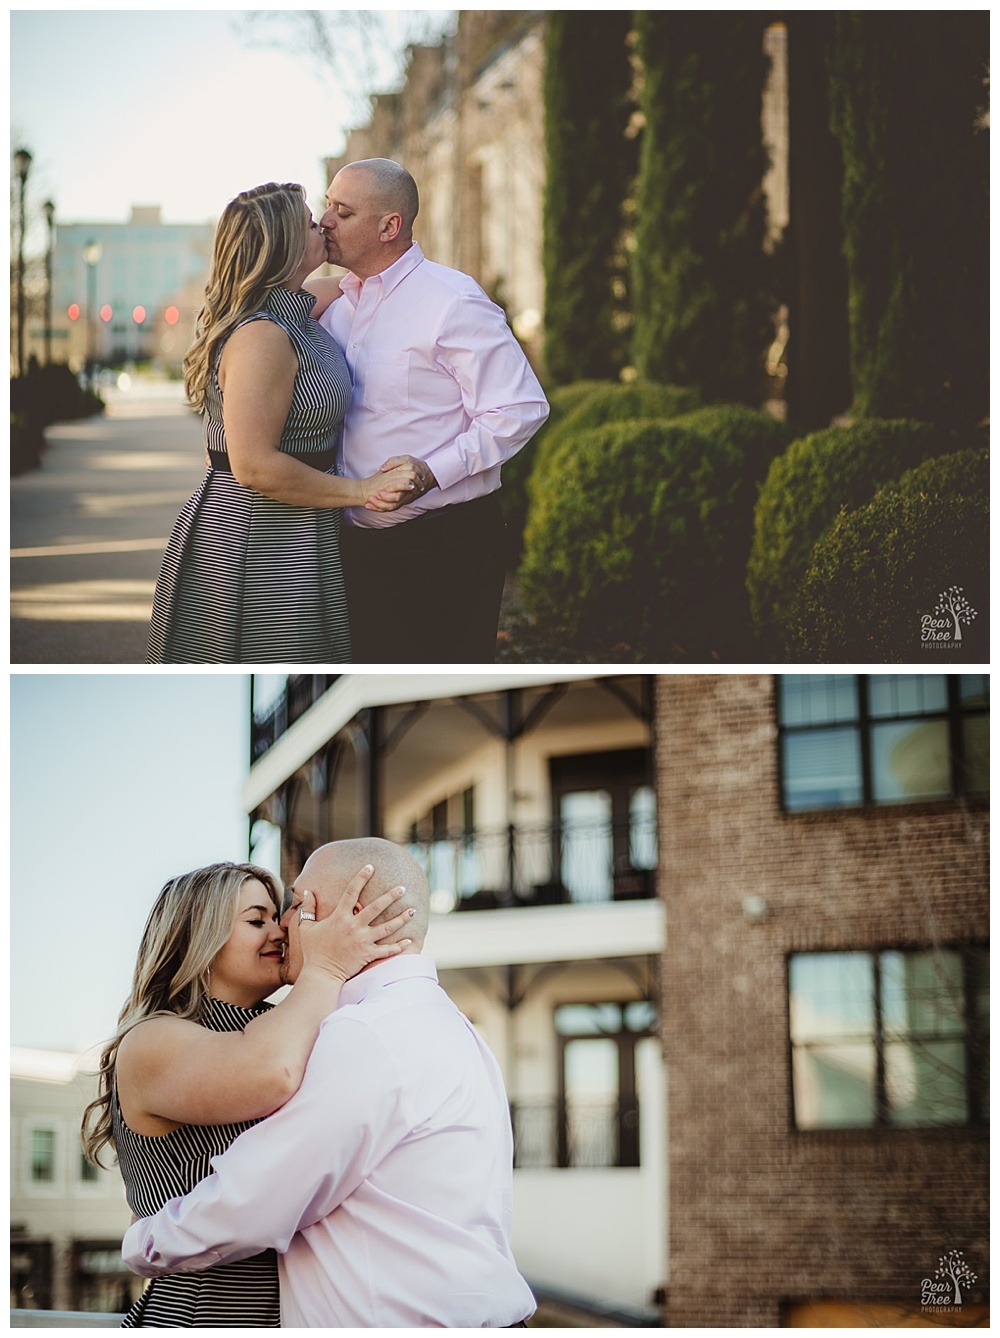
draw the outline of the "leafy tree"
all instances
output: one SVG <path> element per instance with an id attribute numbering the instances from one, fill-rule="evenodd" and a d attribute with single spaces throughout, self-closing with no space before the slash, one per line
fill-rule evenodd
<path id="1" fill-rule="evenodd" d="M 761 398 L 765 349 L 770 340 L 770 307 L 765 284 L 763 175 L 766 160 L 760 125 L 761 97 L 767 64 L 763 51 L 761 18 L 753 13 L 710 13 L 639 11 L 636 22 L 642 77 L 640 108 L 644 119 L 637 189 L 637 222 L 633 263 L 634 305 L 633 360 L 640 375 L 651 380 L 697 387 L 704 400 L 723 399 L 757 404 Z"/>
<path id="2" fill-rule="evenodd" d="M 545 280 L 545 329 L 544 358 L 548 379 L 557 385 L 584 379 L 614 379 L 627 359 L 627 270 L 622 239 L 625 202 L 635 170 L 635 142 L 625 136 L 631 113 L 631 68 L 627 43 L 633 16 L 627 11 L 553 11 L 547 13 L 545 71 L 543 88 L 547 166 L 543 210 L 543 264 Z"/>
<path id="3" fill-rule="evenodd" d="M 843 219 L 849 278 L 849 312 L 854 411 L 858 415 L 972 422 L 988 412 L 988 149 L 983 110 L 988 47 L 987 12 L 878 12 L 857 10 L 838 13 L 831 59 L 831 96 L 834 129 L 842 145 L 844 169 Z"/>

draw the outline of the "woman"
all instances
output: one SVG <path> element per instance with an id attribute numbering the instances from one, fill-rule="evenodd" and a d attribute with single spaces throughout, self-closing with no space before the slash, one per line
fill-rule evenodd
<path id="1" fill-rule="evenodd" d="M 403 894 L 398 887 L 355 913 L 359 894 L 373 871 L 369 864 L 350 882 L 335 912 L 319 923 L 300 925 L 304 964 L 291 994 L 274 1008 L 261 1001 L 280 987 L 285 934 L 281 926 L 281 886 L 273 875 L 251 864 L 222 863 L 175 878 L 164 886 L 145 926 L 129 996 L 120 1015 L 118 1030 L 101 1054 L 99 1096 L 85 1111 L 82 1136 L 87 1157 L 96 1164 L 106 1144 L 116 1150 L 130 1207 L 137 1216 L 148 1215 L 210 1173 L 210 1158 L 223 1152 L 241 1132 L 282 1105 L 299 1086 L 322 1020 L 335 1008 L 343 982 L 367 964 L 399 953 L 408 941 L 385 943 L 409 921 L 410 911 L 373 928 L 372 921 Z M 128 1312 L 122 1327 L 278 1327 L 279 1321 L 277 1261 L 273 1251 L 201 1273 L 167 1275 L 153 1281 Z M 314 918 L 314 901 L 307 892 L 302 919 Z"/>
<path id="2" fill-rule="evenodd" d="M 420 495 L 415 468 L 409 461 L 360 481 L 341 478 L 335 473 L 335 446 L 350 394 L 350 377 L 341 349 L 310 316 L 315 298 L 301 289 L 306 277 L 325 261 L 325 240 L 297 184 L 270 184 L 242 193 L 226 207 L 217 229 L 211 275 L 193 343 L 185 360 L 185 384 L 190 405 L 204 414 L 210 469 L 176 522 L 161 567 L 152 609 L 148 662 L 246 663 L 257 662 L 341 663 L 350 659 L 350 643 L 339 548 L 340 508 L 355 506 L 389 512 Z"/>

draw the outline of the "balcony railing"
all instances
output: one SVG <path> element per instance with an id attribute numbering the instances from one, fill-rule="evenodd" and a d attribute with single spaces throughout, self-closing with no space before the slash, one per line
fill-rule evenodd
<path id="1" fill-rule="evenodd" d="M 637 1103 L 618 1100 L 592 1101 L 562 1099 L 512 1102 L 511 1109 L 515 1146 L 515 1168 L 522 1169 L 565 1167 L 585 1168 L 634 1167 L 639 1165 L 639 1108 Z"/>
<path id="2" fill-rule="evenodd" d="M 251 763 L 258 761 L 288 728 L 306 712 L 340 676 L 335 674 L 318 674 L 314 675 L 289 675 L 284 689 L 266 708 L 255 710 L 251 722 Z"/>
<path id="3" fill-rule="evenodd" d="M 654 898 L 656 894 L 656 819 L 651 815 L 619 827 L 609 822 L 574 822 L 448 832 L 409 841 L 409 848 L 428 876 L 435 911 L 495 909 L 499 907 L 604 902 Z"/>

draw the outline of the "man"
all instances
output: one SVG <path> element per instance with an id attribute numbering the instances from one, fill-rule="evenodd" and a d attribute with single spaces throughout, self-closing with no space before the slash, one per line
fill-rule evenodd
<path id="1" fill-rule="evenodd" d="M 122 1245 L 125 1263 L 142 1276 L 199 1269 L 251 1256 L 271 1246 L 280 1252 L 281 1327 L 517 1327 L 534 1309 L 533 1298 L 511 1255 L 512 1139 L 507 1102 L 498 1065 L 476 1032 L 439 986 L 433 962 L 421 952 L 428 921 L 428 890 L 422 872 L 407 852 L 387 841 L 371 840 L 333 842 L 312 854 L 290 890 L 290 903 L 282 918 L 288 937 L 284 974 L 293 983 L 300 971 L 299 912 L 305 890 L 313 892 L 322 919 L 360 863 L 370 862 L 377 870 L 361 895 L 365 904 L 380 891 L 406 883 L 406 897 L 391 909 L 412 909 L 412 919 L 395 937 L 412 941 L 398 956 L 366 968 L 343 987 L 338 1007 L 322 1025 L 300 1090 L 279 1112 L 242 1134 L 191 1193 L 132 1225 Z"/>
<path id="2" fill-rule="evenodd" d="M 333 177 L 322 219 L 329 261 L 350 271 L 342 281 L 318 280 L 307 285 L 320 296 L 320 320 L 345 352 L 355 387 L 344 426 L 342 469 L 348 477 L 367 477 L 404 454 L 421 462 L 418 499 L 391 514 L 357 508 L 346 512 L 341 541 L 355 662 L 493 662 L 506 561 L 504 524 L 497 497 L 502 463 L 518 451 L 545 421 L 549 410 L 542 389 L 498 308 L 471 277 L 426 259 L 411 233 L 418 209 L 418 190 L 408 171 L 385 158 L 350 163 Z M 344 296 L 324 308 L 325 301 L 341 290 Z"/>

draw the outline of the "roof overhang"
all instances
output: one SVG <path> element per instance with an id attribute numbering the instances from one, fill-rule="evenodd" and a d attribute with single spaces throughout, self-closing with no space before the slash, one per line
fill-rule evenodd
<path id="1" fill-rule="evenodd" d="M 508 668 L 503 671 L 421 675 L 411 674 L 352 674 L 343 676 L 283 734 L 251 768 L 242 787 L 242 801 L 245 812 L 251 813 L 304 765 L 323 744 L 331 739 L 362 710 L 376 706 L 445 699 L 451 697 L 599 678 L 607 675 L 589 670 L 520 674 Z"/>

